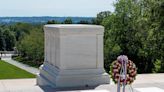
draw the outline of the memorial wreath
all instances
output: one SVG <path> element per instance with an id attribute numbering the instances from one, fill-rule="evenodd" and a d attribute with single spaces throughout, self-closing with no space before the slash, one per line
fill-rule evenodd
<path id="1" fill-rule="evenodd" d="M 133 83 L 136 78 L 137 73 L 137 69 L 135 64 L 130 60 L 127 59 L 125 64 L 127 65 L 125 65 L 126 69 L 126 75 L 124 75 L 123 67 L 124 67 L 122 60 L 125 61 L 119 57 L 118 56 L 117 60 L 115 60 L 112 64 L 110 68 L 111 70 L 110 74 L 111 72 L 111 77 L 116 84 L 118 84 L 118 81 L 121 86 L 122 86 L 125 80 L 125 85 L 129 85 Z"/>

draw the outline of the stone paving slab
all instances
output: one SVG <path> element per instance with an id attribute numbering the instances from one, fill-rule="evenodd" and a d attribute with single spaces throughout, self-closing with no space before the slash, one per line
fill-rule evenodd
<path id="1" fill-rule="evenodd" d="M 151 83 L 149 84 L 154 83 L 152 84 L 160 83 L 164 83 L 164 73 L 159 73 L 157 74 L 138 74 L 135 81 L 134 80 L 134 84 L 140 84 L 145 83 L 143 84 L 148 83 L 146 84 Z"/>
<path id="2" fill-rule="evenodd" d="M 7 91 L 3 83 L 1 81 L 0 83 L 0 92 L 6 92 Z"/>
<path id="3" fill-rule="evenodd" d="M 145 88 L 136 88 L 136 90 L 138 90 L 140 92 L 164 92 L 164 90 L 160 88 L 156 87 L 147 87 Z"/>

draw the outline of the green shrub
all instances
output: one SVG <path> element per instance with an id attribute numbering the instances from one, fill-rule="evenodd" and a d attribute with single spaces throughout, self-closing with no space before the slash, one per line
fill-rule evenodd
<path id="1" fill-rule="evenodd" d="M 155 73 L 160 73 L 164 72 L 164 66 L 161 61 L 162 60 L 158 60 L 158 58 L 154 63 L 154 67 L 152 71 Z"/>

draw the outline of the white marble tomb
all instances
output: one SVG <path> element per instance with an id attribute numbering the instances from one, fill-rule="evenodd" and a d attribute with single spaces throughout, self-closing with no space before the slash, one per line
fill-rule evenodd
<path id="1" fill-rule="evenodd" d="M 95 25 L 87 25 L 73 24 L 69 24 L 67 25 L 45 25 L 44 27 L 45 41 L 45 58 L 44 63 L 40 68 L 40 72 L 37 77 L 37 84 L 41 86 L 51 86 L 56 88 L 71 87 L 96 86 L 97 85 L 104 84 L 108 84 L 110 81 L 109 75 L 105 72 L 103 64 L 104 64 L 103 57 L 103 41 L 104 27 Z"/>

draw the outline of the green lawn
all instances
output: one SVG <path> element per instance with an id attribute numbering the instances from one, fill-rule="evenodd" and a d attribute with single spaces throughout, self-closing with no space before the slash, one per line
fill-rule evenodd
<path id="1" fill-rule="evenodd" d="M 32 74 L 26 71 L 19 68 L 8 63 L 1 60 L 0 61 L 0 79 L 11 79 L 26 78 L 35 78 L 35 75 Z"/>

